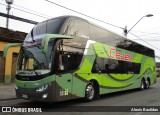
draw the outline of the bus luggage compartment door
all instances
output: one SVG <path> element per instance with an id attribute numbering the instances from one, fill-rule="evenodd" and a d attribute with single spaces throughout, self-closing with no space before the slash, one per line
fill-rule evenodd
<path id="1" fill-rule="evenodd" d="M 72 74 L 62 74 L 60 75 L 56 75 L 56 97 L 57 101 L 60 101 L 67 100 L 71 99 L 72 95 L 71 97 L 72 87 Z"/>

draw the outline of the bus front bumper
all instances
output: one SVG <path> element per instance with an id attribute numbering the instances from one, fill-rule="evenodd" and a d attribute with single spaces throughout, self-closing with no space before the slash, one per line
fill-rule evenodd
<path id="1" fill-rule="evenodd" d="M 17 85 L 15 89 L 16 93 L 16 95 L 19 99 L 20 98 L 31 100 L 45 101 L 46 102 L 56 101 L 55 94 L 55 84 L 53 83 L 49 83 L 51 84 L 45 87 L 46 86 L 42 86 L 38 88 L 25 88 L 17 87 Z"/>

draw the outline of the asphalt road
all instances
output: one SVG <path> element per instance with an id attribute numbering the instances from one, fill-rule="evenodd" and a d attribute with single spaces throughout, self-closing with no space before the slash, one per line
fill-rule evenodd
<path id="1" fill-rule="evenodd" d="M 62 114 L 63 111 L 65 114 L 66 115 L 70 115 L 74 114 L 78 115 L 82 114 L 83 115 L 91 115 L 95 114 L 104 115 L 108 114 L 110 115 L 112 114 L 121 115 L 160 115 L 160 78 L 157 78 L 157 83 L 148 89 L 143 91 L 135 90 L 128 91 L 115 93 L 104 95 L 101 96 L 100 99 L 92 101 L 93 102 L 86 102 L 81 99 L 67 101 L 55 103 L 48 103 L 40 102 L 36 102 L 20 99 L 7 100 L 1 101 L 1 106 L 15 106 L 24 107 L 28 106 L 29 107 L 35 105 L 33 106 L 37 107 L 41 106 L 42 107 L 44 111 L 51 111 L 46 113 L 48 114 L 48 115 L 53 113 L 54 110 L 59 112 L 54 112 L 54 113 L 58 114 Z M 107 106 L 115 106 L 115 109 L 114 107 L 110 108 L 114 111 L 117 111 L 118 108 L 120 111 L 129 106 L 136 106 L 134 107 L 141 106 L 158 106 L 159 110 L 159 112 L 143 112 L 139 111 L 135 112 L 107 112 L 107 113 L 103 111 L 108 111 L 104 109 L 106 108 L 107 110 Z M 66 112 L 65 111 L 70 111 L 70 110 L 71 107 L 68 106 L 72 106 L 74 110 L 74 112 Z M 7 115 L 18 115 L 14 113 L 9 113 L 11 114 L 4 114 Z M 89 111 L 87 112 L 78 112 L 83 110 L 85 111 Z M 42 114 L 43 115 L 45 113 L 38 113 L 38 115 Z M 96 113 L 91 111 L 97 111 Z M 33 114 L 35 113 L 31 113 L 29 114 Z M 23 113 L 19 114 L 22 115 L 22 114 Z"/>

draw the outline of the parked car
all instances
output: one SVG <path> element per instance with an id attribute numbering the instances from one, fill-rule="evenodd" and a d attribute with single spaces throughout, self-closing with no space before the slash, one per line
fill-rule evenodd
<path id="1" fill-rule="evenodd" d="M 160 68 L 157 68 L 156 71 L 157 77 L 160 77 Z"/>

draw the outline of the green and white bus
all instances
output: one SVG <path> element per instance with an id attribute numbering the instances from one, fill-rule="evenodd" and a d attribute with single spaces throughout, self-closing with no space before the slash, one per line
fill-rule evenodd
<path id="1" fill-rule="evenodd" d="M 54 18 L 37 24 L 26 37 L 21 47 L 17 64 L 17 70 L 15 78 L 16 90 L 16 94 L 18 98 L 23 98 L 31 100 L 50 101 L 60 101 L 73 99 L 80 98 L 84 98 L 89 101 L 91 101 L 98 97 L 99 95 L 104 94 L 121 91 L 138 88 L 143 89 L 148 88 L 156 82 L 156 70 L 155 57 L 154 50 L 130 40 L 115 33 L 93 24 L 86 20 L 78 17 L 70 16 L 62 16 L 60 17 Z"/>

